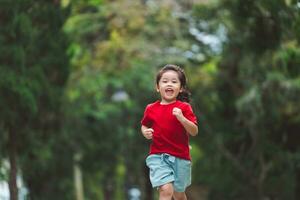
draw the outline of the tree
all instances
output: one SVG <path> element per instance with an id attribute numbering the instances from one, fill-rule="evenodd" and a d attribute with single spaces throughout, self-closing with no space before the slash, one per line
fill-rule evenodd
<path id="1" fill-rule="evenodd" d="M 19 169 L 22 173 L 23 177 L 33 199 L 46 199 L 35 196 L 38 191 L 46 191 L 41 184 L 41 179 L 35 180 L 37 178 L 45 178 L 47 172 L 42 170 L 43 166 L 47 169 L 48 160 L 54 152 L 53 138 L 57 136 L 52 134 L 59 131 L 60 123 L 59 119 L 61 99 L 64 85 L 68 75 L 68 56 L 66 55 L 67 39 L 61 29 L 67 13 L 62 10 L 58 1 L 39 2 L 31 1 L 2 1 L 0 11 L 1 34 L 0 38 L 1 44 L 0 61 L 1 65 L 0 72 L 0 88 L 1 98 L 0 102 L 1 112 L 1 139 L 3 142 L 1 147 L 4 151 L 10 162 L 10 174 L 9 178 L 10 194 L 12 200 L 16 200 L 18 195 L 16 179 Z M 36 168 L 36 172 L 44 175 L 39 177 L 31 173 L 26 169 L 31 169 Z"/>
<path id="2" fill-rule="evenodd" d="M 213 69 L 208 87 L 216 89 L 217 92 L 204 93 L 206 87 L 197 95 L 202 106 L 214 104 L 206 109 L 206 125 L 205 130 L 206 135 L 200 142 L 206 153 L 203 160 L 198 163 L 199 174 L 208 174 L 200 176 L 203 182 L 210 184 L 212 199 L 262 199 L 266 198 L 291 199 L 299 198 L 297 193 L 299 185 L 299 167 L 297 167 L 298 148 L 294 141 L 298 140 L 295 130 L 299 128 L 299 107 L 296 103 L 299 99 L 299 81 L 298 58 L 299 50 L 298 46 L 299 36 L 297 25 L 299 18 L 296 2 L 288 2 L 280 1 L 221 1 L 211 7 L 211 12 L 215 14 L 211 21 L 215 21 L 215 16 L 223 16 L 219 23 L 226 25 L 227 37 L 220 61 L 209 69 Z M 200 73 L 207 73 L 210 65 L 206 66 Z M 199 80 L 199 84 L 206 84 L 207 80 Z M 206 141 L 211 141 L 207 145 Z"/>

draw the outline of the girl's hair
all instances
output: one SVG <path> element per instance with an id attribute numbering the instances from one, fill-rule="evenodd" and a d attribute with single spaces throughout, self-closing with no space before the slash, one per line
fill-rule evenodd
<path id="1" fill-rule="evenodd" d="M 182 90 L 177 97 L 178 100 L 186 102 L 190 102 L 190 93 L 188 89 L 187 88 L 187 80 L 183 69 L 176 65 L 172 64 L 167 64 L 160 70 L 156 76 L 156 84 L 159 85 L 159 82 L 163 74 L 167 71 L 171 70 L 175 71 L 178 75 L 180 82 Z"/>

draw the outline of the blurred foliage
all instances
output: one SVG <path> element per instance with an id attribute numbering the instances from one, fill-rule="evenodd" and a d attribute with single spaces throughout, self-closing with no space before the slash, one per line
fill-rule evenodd
<path id="1" fill-rule="evenodd" d="M 70 176 L 67 172 L 68 165 L 64 165 L 65 157 L 63 157 L 65 150 L 61 148 L 61 144 L 62 138 L 60 128 L 62 123 L 61 112 L 61 105 L 64 85 L 68 77 L 69 71 L 69 58 L 66 54 L 66 50 L 68 43 L 65 33 L 61 30 L 68 13 L 60 9 L 60 5 L 54 2 L 16 1 L 5 1 L 1 1 L 0 12 L 0 22 L 1 26 L 0 31 L 0 39 L 1 43 L 0 52 L 0 130 L 1 132 L 0 137 L 1 159 L 6 158 L 12 168 L 9 183 L 12 185 L 16 180 L 15 176 L 21 174 L 30 192 L 30 199 L 54 199 L 52 195 L 45 197 L 45 193 L 56 195 L 57 198 L 62 197 L 64 189 L 70 189 L 68 182 L 64 182 L 63 177 Z M 12 166 L 17 166 L 15 171 Z M 61 156 L 57 156 L 58 152 Z"/>
<path id="2" fill-rule="evenodd" d="M 299 77 L 299 42 L 298 32 L 295 24 L 299 19 L 299 8 L 295 1 L 221 1 L 217 4 L 195 7 L 196 16 L 209 20 L 214 12 L 218 18 L 214 18 L 210 26 L 215 27 L 221 24 L 226 27 L 227 38 L 221 57 L 216 66 L 216 73 L 207 73 L 213 81 L 207 86 L 207 78 L 200 78 L 198 85 L 204 86 L 198 94 L 197 100 L 202 106 L 201 110 L 205 118 L 203 122 L 204 134 L 199 144 L 204 148 L 204 155 L 202 160 L 196 164 L 198 181 L 205 185 L 210 185 L 210 199 L 297 199 L 299 195 L 299 162 L 297 158 L 299 153 L 299 106 Z M 201 71 L 205 69 L 205 64 Z"/>

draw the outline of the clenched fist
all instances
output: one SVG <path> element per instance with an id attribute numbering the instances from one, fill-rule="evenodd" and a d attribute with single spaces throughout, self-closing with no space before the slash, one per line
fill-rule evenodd
<path id="1" fill-rule="evenodd" d="M 181 109 L 176 107 L 174 109 L 173 107 L 172 113 L 179 121 L 183 121 L 185 117 L 184 116 Z"/>
<path id="2" fill-rule="evenodd" d="M 142 133 L 145 138 L 148 139 L 152 139 L 153 138 L 153 134 L 154 130 L 151 128 L 144 128 L 146 129 L 142 129 Z"/>

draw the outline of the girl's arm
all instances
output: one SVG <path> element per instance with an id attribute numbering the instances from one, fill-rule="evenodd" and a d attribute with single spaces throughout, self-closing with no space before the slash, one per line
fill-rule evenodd
<path id="1" fill-rule="evenodd" d="M 175 107 L 173 110 L 173 115 L 175 115 L 175 116 L 180 122 L 188 133 L 192 136 L 196 136 L 198 133 L 198 126 L 194 123 L 189 120 L 182 114 L 182 110 L 178 108 Z"/>

